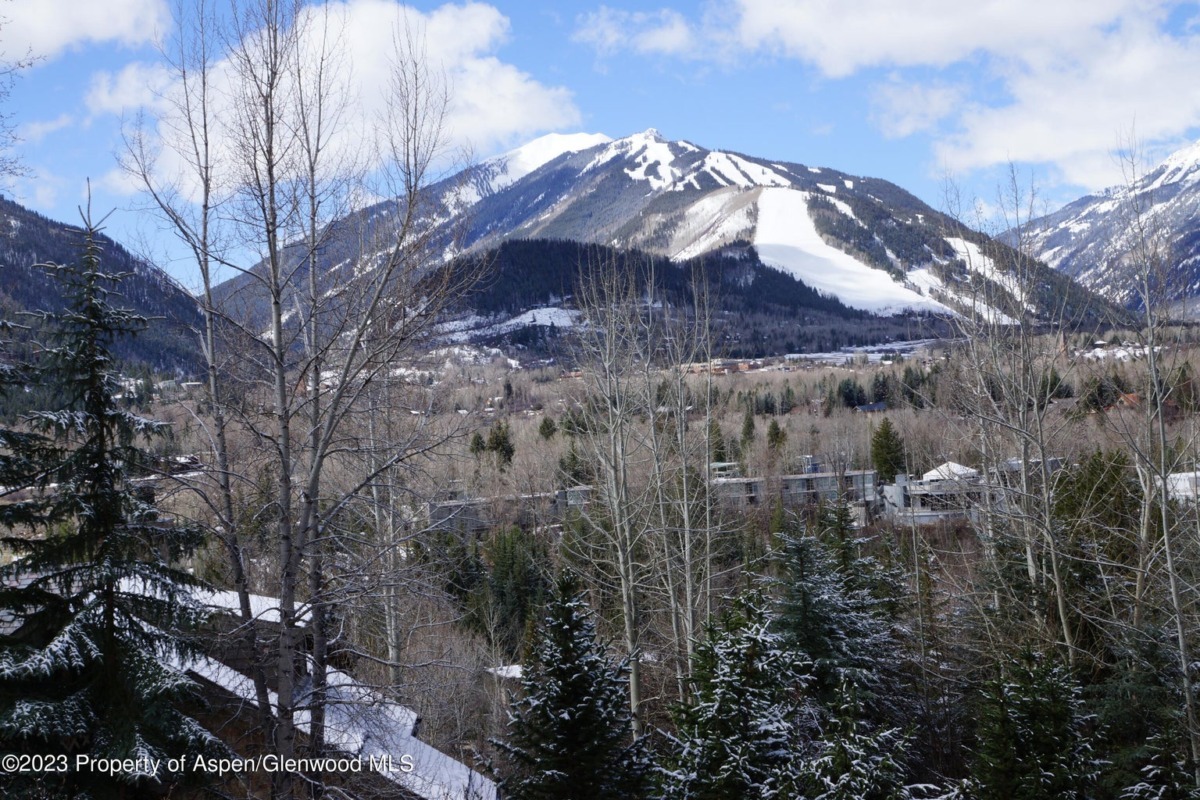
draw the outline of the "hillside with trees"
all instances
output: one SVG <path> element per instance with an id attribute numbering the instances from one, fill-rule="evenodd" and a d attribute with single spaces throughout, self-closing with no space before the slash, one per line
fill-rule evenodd
<path id="1" fill-rule="evenodd" d="M 116 343 L 114 353 L 117 357 L 157 373 L 193 376 L 198 374 L 201 362 L 196 352 L 196 338 L 200 317 L 194 298 L 162 271 L 129 253 L 126 249 L 101 233 L 95 233 L 95 245 L 102 251 L 106 272 L 129 275 L 118 287 L 123 304 L 155 322 L 137 338 Z M 37 340 L 40 326 L 37 315 L 59 312 L 66 308 L 68 300 L 56 283 L 47 279 L 38 264 L 66 265 L 76 263 L 81 256 L 82 228 L 50 220 L 0 196 L 0 309 L 6 319 L 32 329 L 19 337 L 26 341 Z M 114 283 L 108 290 L 119 291 Z"/>
<path id="2" fill-rule="evenodd" d="M 15 798 L 541 800 L 1161 800 L 1200 797 L 1200 390 L 1200 332 L 1163 314 L 1162 265 L 1174 256 L 1147 235 L 1132 252 L 1133 317 L 1059 281 L 1024 249 L 919 218 L 926 206 L 887 182 L 739 157 L 646 133 L 554 156 L 510 193 L 477 191 L 482 208 L 522 216 L 528 235 L 448 252 L 489 223 L 455 209 L 439 164 L 455 107 L 418 41 L 395 36 L 377 128 L 348 124 L 348 51 L 328 4 L 192 4 L 164 40 L 173 95 L 127 131 L 122 166 L 143 187 L 202 282 L 194 304 L 95 230 L 62 228 L 6 205 L 0 227 L 23 271 L 48 260 L 40 295 L 5 267 L 6 301 L 40 313 L 0 320 L 0 519 L 0 786 Z M 819 266 L 862 257 L 860 280 L 928 311 L 955 302 L 947 336 L 855 353 L 802 356 L 798 351 L 928 332 L 924 312 L 885 320 L 765 264 L 766 250 L 738 224 L 712 231 L 687 216 L 702 193 L 736 204 L 773 196 L 804 225 Z M 175 314 L 197 333 L 198 380 L 170 391 L 131 393 L 136 357 L 166 377 L 185 368 L 154 316 Z M 497 325 L 535 303 L 558 308 L 570 325 L 526 335 Z M 230 251 L 258 254 L 233 285 L 215 285 L 216 266 Z M 672 261 L 652 251 L 680 238 L 717 244 Z M 482 346 L 453 325 L 473 316 L 496 328 Z M 330 144 L 349 137 L 384 163 L 365 165 Z M 592 244 L 537 237 L 585 228 Z"/>

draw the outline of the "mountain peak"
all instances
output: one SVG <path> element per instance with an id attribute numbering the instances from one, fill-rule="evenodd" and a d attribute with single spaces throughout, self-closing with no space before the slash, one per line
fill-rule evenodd
<path id="1" fill-rule="evenodd" d="M 1170 154 L 1154 171 L 1163 177 L 1159 182 L 1173 182 L 1200 166 L 1200 141 L 1195 141 Z"/>
<path id="2" fill-rule="evenodd" d="M 578 133 L 570 134 L 550 133 L 529 142 L 515 149 L 488 160 L 504 167 L 507 183 L 514 182 L 565 153 L 576 152 L 611 142 L 611 137 L 598 133 Z"/>
<path id="3" fill-rule="evenodd" d="M 630 141 L 648 141 L 662 143 L 668 141 L 657 128 L 651 127 L 640 132 L 631 135 L 625 138 Z"/>

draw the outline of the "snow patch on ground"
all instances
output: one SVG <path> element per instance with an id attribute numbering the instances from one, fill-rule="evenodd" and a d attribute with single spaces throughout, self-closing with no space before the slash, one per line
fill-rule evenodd
<path id="1" fill-rule="evenodd" d="M 523 675 L 523 667 L 519 664 L 511 664 L 490 668 L 486 671 L 500 678 L 507 679 L 521 679 Z"/>
<path id="2" fill-rule="evenodd" d="M 689 207 L 672 239 L 670 257 L 675 260 L 684 260 L 698 256 L 729 243 L 738 238 L 748 238 L 753 228 L 752 205 L 749 194 L 735 189 L 725 189 L 710 193 Z"/>
<path id="3" fill-rule="evenodd" d="M 954 291 L 954 287 L 943 284 L 939 277 L 929 268 L 921 268 L 909 271 L 906 276 L 907 282 L 930 297 L 939 297 L 972 309 L 980 318 L 991 323 L 1009 325 L 1015 322 L 1012 318 L 983 303 L 977 298 L 962 295 Z"/>
<path id="4" fill-rule="evenodd" d="M 722 185 L 735 185 L 747 188 L 755 186 L 791 186 L 790 181 L 772 170 L 732 154 L 721 152 L 711 152 L 704 158 L 703 169 L 711 174 Z"/>
<path id="5" fill-rule="evenodd" d="M 899 284 L 887 273 L 862 264 L 847 254 L 825 243 L 815 228 L 808 210 L 808 193 L 786 188 L 767 188 L 762 190 L 758 205 L 758 223 L 754 243 L 764 263 L 792 275 L 810 286 L 838 298 L 849 306 L 878 313 L 891 313 L 909 309 L 949 313 L 946 306 Z"/>
<path id="6" fill-rule="evenodd" d="M 948 237 L 944 240 L 951 246 L 957 257 L 963 260 L 967 268 L 982 275 L 1003 288 L 1024 305 L 1029 305 L 1024 290 L 1015 276 L 998 268 L 993 259 L 983 253 L 975 243 L 956 237 Z"/>
<path id="7" fill-rule="evenodd" d="M 554 306 L 532 309 L 514 317 L 499 321 L 494 318 L 482 318 L 474 315 L 442 324 L 438 331 L 440 337 L 446 341 L 462 343 L 477 337 L 503 334 L 523 327 L 536 326 L 563 328 L 573 327 L 577 322 L 579 315 L 577 311 Z"/>

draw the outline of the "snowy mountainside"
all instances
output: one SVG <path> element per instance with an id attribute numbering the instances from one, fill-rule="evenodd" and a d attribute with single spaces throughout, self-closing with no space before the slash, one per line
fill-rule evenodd
<path id="1" fill-rule="evenodd" d="M 875 315 L 980 313 L 993 320 L 1057 314 L 1065 304 L 1074 316 L 1086 316 L 1092 298 L 1052 270 L 1036 268 L 1034 286 L 1014 291 L 1014 280 L 1006 276 L 1007 248 L 945 216 L 894 184 L 827 168 L 769 160 L 667 139 L 652 129 L 617 140 L 596 134 L 550 135 L 483 162 L 431 186 L 419 208 L 435 232 L 430 238 L 443 263 L 492 251 L 505 242 L 537 240 L 574 242 L 641 252 L 678 263 L 713 256 L 730 247 L 751 246 L 758 261 L 853 309 Z M 355 251 L 356 246 L 396 227 L 403 203 L 392 199 L 332 223 L 324 239 L 327 292 L 369 270 L 378 253 Z M 217 290 L 219 299 L 238 294 L 244 312 L 253 319 L 265 301 L 248 274 Z M 523 307 L 507 309 L 514 318 L 540 307 L 530 299 Z M 489 329 L 506 322 L 490 318 Z"/>
<path id="2" fill-rule="evenodd" d="M 491 180 L 484 191 L 475 191 L 478 181 L 459 181 L 473 187 L 468 193 L 454 186 L 443 186 L 447 220 L 463 226 L 462 251 L 478 251 L 512 239 L 563 239 L 646 251 L 678 261 L 713 253 L 735 242 L 751 242 L 763 262 L 856 309 L 882 314 L 912 311 L 948 314 L 973 309 L 1004 315 L 999 307 L 1038 309 L 1037 291 L 1018 298 L 1009 292 L 1011 281 L 987 279 L 953 242 L 968 240 L 988 250 L 990 239 L 965 228 L 894 185 L 878 179 L 851 175 L 828 168 L 773 161 L 667 139 L 652 129 L 625 138 L 588 144 L 588 137 L 554 137 L 536 141 L 519 150 L 554 154 L 522 177 L 509 182 Z M 1056 290 L 1067 291 L 1063 282 L 1044 277 Z M 480 167 L 490 176 L 494 166 L 487 161 Z"/>
<path id="3" fill-rule="evenodd" d="M 1133 309 L 1142 306 L 1136 279 L 1139 247 L 1148 241 L 1157 242 L 1159 251 L 1165 256 L 1159 300 L 1190 306 L 1200 297 L 1200 141 L 1173 153 L 1153 170 L 1128 184 L 1078 199 L 1055 212 L 1030 222 L 1022 231 L 1009 231 L 1005 237 L 1008 242 L 1025 244 L 1034 255 L 1104 297 Z"/>

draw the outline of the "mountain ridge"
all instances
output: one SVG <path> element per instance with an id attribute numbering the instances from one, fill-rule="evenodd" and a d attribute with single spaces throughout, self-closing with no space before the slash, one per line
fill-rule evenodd
<path id="1" fill-rule="evenodd" d="M 1122 184 L 1077 199 L 1056 211 L 1033 220 L 1019 230 L 1009 231 L 1004 235 L 1010 243 L 1026 245 L 1032 254 L 1108 299 L 1134 309 L 1143 307 L 1137 275 L 1144 271 L 1137 261 L 1144 245 L 1151 245 L 1163 261 L 1152 301 L 1180 305 L 1195 305 L 1200 299 L 1200 140 L 1175 151 L 1151 170 Z"/>
<path id="2" fill-rule="evenodd" d="M 156 322 L 137 336 L 113 342 L 114 351 L 118 357 L 156 372 L 196 376 L 202 369 L 196 341 L 191 334 L 202 326 L 197 300 L 162 270 L 145 260 L 135 256 L 120 244 L 102 233 L 95 239 L 101 250 L 101 267 L 107 273 L 126 273 L 111 301 Z M 80 226 L 54 221 L 0 195 L 0 311 L 10 318 L 23 314 L 59 311 L 66 307 L 66 299 L 54 281 L 50 281 L 37 265 L 77 263 L 83 252 L 84 232 Z"/>
<path id="3" fill-rule="evenodd" d="M 669 140 L 651 129 L 617 140 L 601 134 L 551 134 L 470 167 L 427 188 L 415 204 L 435 245 L 429 254 L 434 265 L 489 252 L 512 240 L 570 241 L 641 253 L 679 263 L 709 256 L 737 243 L 751 246 L 757 261 L 854 310 L 879 315 L 916 312 L 935 315 L 978 314 L 998 322 L 1033 316 L 1036 322 L 1095 317 L 1091 296 L 1055 272 L 1035 264 L 1029 287 L 1019 287 L 1008 266 L 1019 261 L 1011 250 L 943 214 L 889 181 L 813 166 L 705 148 L 686 140 Z M 386 240 L 356 255 L 352 244 L 384 238 L 398 227 L 406 201 L 393 199 L 365 208 L 328 225 L 320 248 L 328 255 L 322 293 L 330 294 L 362 266 L 377 262 L 388 247 Z M 249 319 L 261 321 L 264 297 L 252 274 L 245 274 L 217 288 L 218 299 L 237 299 Z"/>

